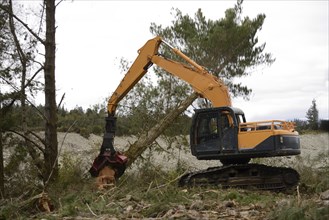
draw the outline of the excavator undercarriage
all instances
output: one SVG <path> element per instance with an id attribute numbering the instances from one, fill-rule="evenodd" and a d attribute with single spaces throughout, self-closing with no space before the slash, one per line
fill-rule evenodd
<path id="1" fill-rule="evenodd" d="M 297 185 L 299 181 L 299 176 L 298 172 L 291 168 L 277 167 L 268 166 L 260 164 L 239 164 L 235 165 L 230 165 L 219 167 L 212 167 L 205 170 L 198 171 L 190 173 L 183 175 L 179 181 L 179 186 L 183 187 L 185 186 L 189 187 L 194 186 L 218 186 L 224 188 L 242 188 L 266 190 L 284 190 L 289 189 Z"/>

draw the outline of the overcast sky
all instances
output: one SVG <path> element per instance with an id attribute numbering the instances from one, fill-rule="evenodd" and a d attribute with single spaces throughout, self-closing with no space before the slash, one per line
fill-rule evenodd
<path id="1" fill-rule="evenodd" d="M 64 1 L 57 7 L 57 54 L 56 69 L 57 95 L 59 100 L 62 94 L 66 93 L 64 104 L 66 108 L 71 109 L 77 106 L 81 106 L 85 109 L 95 104 L 104 103 L 116 88 L 123 76 L 119 69 L 119 61 L 122 56 L 133 62 L 137 55 L 137 51 L 148 39 L 153 38 L 149 30 L 151 21 L 164 26 L 170 25 L 173 19 L 172 8 L 178 8 L 185 14 L 193 15 L 200 7 L 207 19 L 218 19 L 223 17 L 226 9 L 234 6 L 236 1 L 76 1 Z M 277 60 L 271 67 L 259 69 L 251 75 L 240 80 L 254 90 L 249 101 L 239 99 L 233 99 L 233 106 L 243 109 L 248 120 L 285 119 L 304 118 L 307 110 L 311 106 L 312 100 L 316 99 L 321 118 L 329 118 L 328 113 L 328 1 L 248 1 L 243 2 L 243 15 L 253 18 L 260 13 L 264 13 L 266 17 L 263 27 L 259 35 L 260 42 L 266 42 L 266 51 L 272 53 Z"/>

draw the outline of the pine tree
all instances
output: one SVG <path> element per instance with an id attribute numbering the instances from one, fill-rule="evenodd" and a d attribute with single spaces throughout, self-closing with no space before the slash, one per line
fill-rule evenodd
<path id="1" fill-rule="evenodd" d="M 315 99 L 312 100 L 312 104 L 311 106 L 306 113 L 306 117 L 308 122 L 308 125 L 309 129 L 316 130 L 318 130 L 319 126 L 319 115 Z"/>

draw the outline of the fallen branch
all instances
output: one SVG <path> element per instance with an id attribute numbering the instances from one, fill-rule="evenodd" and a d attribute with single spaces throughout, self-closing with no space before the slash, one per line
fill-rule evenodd
<path id="1" fill-rule="evenodd" d="M 97 217 L 99 216 L 95 214 L 90 207 L 88 203 L 85 203 L 87 207 L 92 214 L 93 216 Z"/>
<path id="2" fill-rule="evenodd" d="M 176 178 L 164 184 L 160 185 L 156 187 L 154 187 L 154 189 L 158 189 L 166 186 L 172 183 L 177 181 L 178 180 L 183 176 L 188 173 L 187 169 L 186 171 L 183 171 L 185 172 Z"/>

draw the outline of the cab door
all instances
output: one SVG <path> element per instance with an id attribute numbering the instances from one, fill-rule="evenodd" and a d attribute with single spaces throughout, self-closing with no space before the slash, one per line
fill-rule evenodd
<path id="1" fill-rule="evenodd" d="M 196 156 L 200 159 L 203 157 L 209 158 L 210 157 L 216 157 L 220 152 L 221 146 L 219 123 L 219 111 L 209 111 L 203 112 L 198 114 L 195 120 L 194 126 L 192 126 L 191 137 L 191 144 L 192 154 Z"/>
<path id="2" fill-rule="evenodd" d="M 237 137 L 237 121 L 235 117 L 234 111 L 229 107 L 219 107 L 221 108 L 216 108 L 201 110 L 196 111 L 196 113 L 193 118 L 190 136 L 190 144 L 192 155 L 196 156 L 199 159 L 220 159 L 230 154 L 234 155 L 237 151 L 238 142 Z"/>
<path id="3" fill-rule="evenodd" d="M 220 143 L 222 153 L 228 153 L 235 152 L 237 149 L 237 135 L 236 126 L 234 126 L 234 119 L 229 111 L 221 111 L 220 114 L 220 121 L 219 128 L 220 126 L 221 145 Z"/>

